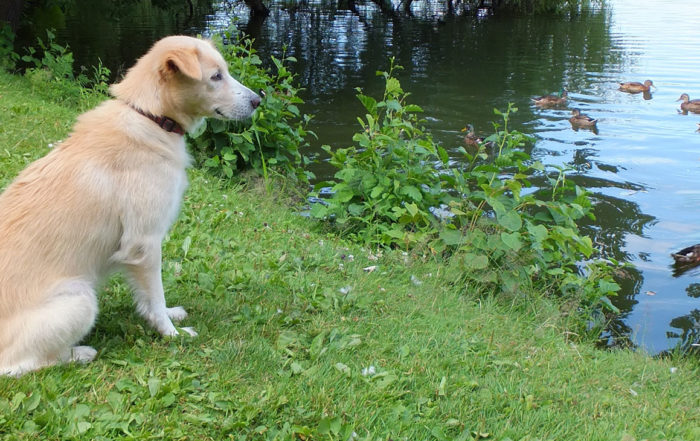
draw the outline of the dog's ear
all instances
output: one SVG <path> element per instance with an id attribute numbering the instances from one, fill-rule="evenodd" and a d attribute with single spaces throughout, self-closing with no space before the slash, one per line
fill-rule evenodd
<path id="1" fill-rule="evenodd" d="M 193 79 L 198 80 L 202 80 L 202 72 L 196 49 L 177 49 L 169 51 L 166 55 L 164 61 L 165 72 L 171 73 L 175 73 L 179 72 L 184 75 Z"/>

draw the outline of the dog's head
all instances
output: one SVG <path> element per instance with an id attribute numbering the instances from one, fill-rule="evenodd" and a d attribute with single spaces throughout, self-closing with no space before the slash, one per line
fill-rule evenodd
<path id="1" fill-rule="evenodd" d="M 115 97 L 138 109 L 156 115 L 167 116 L 177 121 L 189 131 L 204 117 L 212 117 L 224 119 L 244 119 L 250 117 L 260 103 L 260 97 L 252 91 L 238 82 L 229 74 L 227 64 L 222 56 L 209 41 L 185 36 L 171 36 L 159 40 L 128 72 L 121 82 L 112 86 L 111 91 Z"/>

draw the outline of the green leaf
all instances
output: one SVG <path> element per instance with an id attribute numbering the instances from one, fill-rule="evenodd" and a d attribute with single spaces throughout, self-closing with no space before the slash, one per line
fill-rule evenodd
<path id="1" fill-rule="evenodd" d="M 449 157 L 447 152 L 442 146 L 438 146 L 437 150 L 439 158 L 444 165 L 447 165 L 449 162 Z"/>
<path id="2" fill-rule="evenodd" d="M 346 365 L 340 362 L 339 362 L 334 365 L 335 369 L 340 372 L 347 376 L 350 376 L 351 372 L 349 367 Z"/>
<path id="3" fill-rule="evenodd" d="M 438 396 L 444 397 L 446 394 L 447 377 L 443 376 L 438 387 Z"/>
<path id="4" fill-rule="evenodd" d="M 82 434 L 88 431 L 92 426 L 92 424 L 88 422 L 84 421 L 81 421 L 77 423 L 77 430 L 79 434 Z"/>
<path id="5" fill-rule="evenodd" d="M 487 268 L 489 264 L 488 257 L 482 254 L 466 253 L 462 259 L 465 269 L 470 270 L 482 270 Z"/>
<path id="6" fill-rule="evenodd" d="M 161 382 L 160 379 L 154 377 L 150 377 L 147 382 L 149 391 L 151 397 L 155 397 L 159 391 Z"/>
<path id="7" fill-rule="evenodd" d="M 419 210 L 416 204 L 412 203 L 409 203 L 404 205 L 411 217 L 415 217 L 418 213 Z"/>
<path id="8" fill-rule="evenodd" d="M 615 313 L 619 313 L 620 311 L 616 306 L 612 304 L 611 300 L 606 296 L 602 296 L 599 300 L 602 305 L 603 305 L 609 310 Z"/>
<path id="9" fill-rule="evenodd" d="M 502 212 L 498 217 L 498 223 L 505 228 L 511 231 L 519 231 L 522 227 L 522 220 L 520 216 L 517 212 L 513 211 Z"/>
<path id="10" fill-rule="evenodd" d="M 320 203 L 316 203 L 311 205 L 310 215 L 312 218 L 321 219 L 325 218 L 328 214 L 328 208 L 324 205 Z"/>
<path id="11" fill-rule="evenodd" d="M 368 112 L 373 115 L 376 115 L 377 103 L 375 99 L 371 97 L 362 94 L 358 94 L 357 97 Z"/>
<path id="12" fill-rule="evenodd" d="M 41 397 L 41 393 L 35 390 L 32 394 L 27 400 L 23 402 L 23 407 L 25 411 L 30 412 L 36 409 L 40 403 Z"/>
<path id="13" fill-rule="evenodd" d="M 546 227 L 542 225 L 536 225 L 528 223 L 527 228 L 529 234 L 534 242 L 540 243 L 546 239 L 548 235 L 548 231 Z"/>
<path id="14" fill-rule="evenodd" d="M 380 186 L 377 186 L 373 188 L 370 194 L 371 199 L 375 199 L 379 197 L 384 191 L 385 190 L 384 187 Z"/>
<path id="15" fill-rule="evenodd" d="M 394 96 L 403 93 L 398 79 L 392 77 L 388 77 L 386 81 L 386 85 L 385 89 L 388 96 Z"/>
<path id="16" fill-rule="evenodd" d="M 518 251 L 522 247 L 522 243 L 520 239 L 520 235 L 518 232 L 508 233 L 502 232 L 500 236 L 503 243 L 507 246 L 514 251 Z"/>
<path id="17" fill-rule="evenodd" d="M 199 138 L 206 130 L 208 126 L 207 120 L 206 119 L 199 125 L 198 125 L 192 133 L 188 133 L 191 138 Z"/>
<path id="18" fill-rule="evenodd" d="M 499 216 L 505 213 L 505 206 L 498 200 L 487 196 L 486 200 L 488 204 L 492 207 L 495 213 Z"/>
<path id="19" fill-rule="evenodd" d="M 326 337 L 326 332 L 321 332 L 313 339 L 309 349 L 309 354 L 312 360 L 316 360 L 321 354 L 323 349 L 323 345 Z"/>
<path id="20" fill-rule="evenodd" d="M 353 216 L 361 216 L 365 208 L 363 204 L 357 204 L 353 203 L 349 205 L 348 204 L 347 211 Z"/>
<path id="21" fill-rule="evenodd" d="M 418 202 L 422 201 L 423 197 L 421 192 L 419 189 L 412 185 L 408 185 L 401 188 L 400 192 L 405 195 L 408 196 L 415 201 Z"/>
<path id="22" fill-rule="evenodd" d="M 209 126 L 211 127 L 212 133 L 218 133 L 225 132 L 227 129 L 227 125 L 225 121 L 224 120 L 214 119 L 210 119 L 209 122 Z"/>
<path id="23" fill-rule="evenodd" d="M 420 106 L 413 104 L 409 104 L 405 106 L 404 107 L 404 111 L 414 113 L 421 113 L 424 111 L 423 110 Z"/>
<path id="24" fill-rule="evenodd" d="M 462 232 L 458 230 L 445 228 L 440 232 L 439 237 L 446 245 L 451 246 L 462 245 L 464 238 Z"/>
<path id="25" fill-rule="evenodd" d="M 176 400 L 176 398 L 174 394 L 170 392 L 169 392 L 163 396 L 160 401 L 161 405 L 166 408 L 172 405 Z"/>
<path id="26" fill-rule="evenodd" d="M 615 282 L 604 279 L 600 279 L 598 282 L 598 289 L 603 293 L 616 293 L 620 290 L 620 286 L 616 283 Z"/>

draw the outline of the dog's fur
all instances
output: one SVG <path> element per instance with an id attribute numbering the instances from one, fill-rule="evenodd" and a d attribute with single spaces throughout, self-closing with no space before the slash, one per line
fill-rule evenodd
<path id="1" fill-rule="evenodd" d="M 17 375 L 61 362 L 93 360 L 96 350 L 87 346 L 74 346 L 92 329 L 98 312 L 96 290 L 110 272 L 122 269 L 133 287 L 137 311 L 164 337 L 179 334 L 172 322 L 186 317 L 183 307 L 166 308 L 161 276 L 161 242 L 176 216 L 187 183 L 185 170 L 190 160 L 182 136 L 165 130 L 142 113 L 171 118 L 190 132 L 207 117 L 242 119 L 250 117 L 261 99 L 230 76 L 224 59 L 210 42 L 189 37 L 173 36 L 162 39 L 130 69 L 122 81 L 111 88 L 113 98 L 79 117 L 71 135 L 55 149 L 22 172 L 0 197 L 0 375 Z M 192 335 L 197 335 L 191 328 L 182 328 Z"/>

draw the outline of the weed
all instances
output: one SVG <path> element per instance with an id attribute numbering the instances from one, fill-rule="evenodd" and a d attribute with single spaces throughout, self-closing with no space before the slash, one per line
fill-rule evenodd
<path id="1" fill-rule="evenodd" d="M 228 122 L 217 120 L 208 120 L 197 133 L 190 135 L 197 162 L 214 174 L 230 179 L 236 172 L 252 168 L 268 181 L 271 170 L 306 182 L 313 175 L 302 167 L 311 161 L 301 153 L 307 145 L 307 136 L 316 136 L 305 128 L 312 117 L 301 113 L 298 106 L 304 102 L 298 95 L 299 90 L 293 83 L 294 76 L 285 65 L 295 61 L 294 57 L 283 56 L 281 60 L 271 57 L 277 73 L 271 73 L 262 67 L 262 62 L 252 46 L 252 41 L 241 36 L 234 30 L 224 33 L 225 41 L 220 37 L 213 38 L 234 74 L 243 84 L 254 90 L 259 90 L 263 96 L 262 103 L 249 122 Z"/>
<path id="2" fill-rule="evenodd" d="M 587 192 L 567 179 L 566 170 L 547 167 L 529 156 L 522 147 L 532 141 L 522 133 L 508 129 L 509 115 L 518 110 L 511 106 L 504 112 L 494 111 L 503 121 L 494 124 L 495 133 L 484 141 L 473 154 L 460 147 L 458 151 L 464 156 L 460 166 L 453 166 L 445 149 L 433 142 L 429 134 L 422 129 L 416 114 L 421 111 L 420 107 L 407 103 L 408 93 L 404 92 L 394 74 L 397 67 L 392 59 L 390 71 L 378 73 L 386 80 L 384 94 L 380 102 L 359 92 L 357 96 L 367 111 L 364 119 L 359 118 L 362 131 L 354 135 L 355 146 L 334 150 L 325 145 L 332 165 L 339 169 L 334 176 L 336 180 L 318 183 L 316 188 L 332 185 L 333 194 L 326 204 L 315 204 L 310 212 L 313 217 L 332 221 L 338 231 L 366 244 L 410 248 L 426 245 L 434 254 L 461 261 L 461 281 L 495 293 L 503 292 L 515 295 L 522 291 L 535 291 L 578 299 L 585 310 L 583 317 L 589 317 L 590 308 L 614 308 L 607 297 L 620 289 L 611 276 L 613 268 L 597 262 L 589 262 L 587 271 L 579 269 L 580 262 L 590 260 L 594 251 L 590 239 L 579 232 L 576 221 L 591 214 L 591 203 Z M 540 182 L 539 188 L 532 188 L 534 179 Z"/>
<path id="3" fill-rule="evenodd" d="M 358 98 L 367 112 L 364 118 L 357 118 L 363 130 L 352 136 L 357 145 L 333 151 L 329 145 L 322 148 L 330 155 L 330 163 L 340 170 L 335 175 L 336 180 L 316 183 L 316 189 L 331 185 L 333 189 L 333 196 L 327 205 L 315 204 L 310 212 L 313 217 L 321 219 L 332 219 L 341 231 L 367 244 L 396 245 L 408 248 L 425 241 L 427 236 L 437 231 L 437 221 L 430 212 L 430 208 L 446 203 L 452 199 L 443 184 L 442 174 L 436 168 L 447 163 L 447 153 L 433 142 L 429 134 L 422 129 L 417 114 L 422 111 L 421 107 L 406 102 L 409 94 L 403 91 L 398 80 L 392 76 L 395 70 L 400 69 L 392 58 L 390 72 L 378 72 L 386 81 L 385 93 L 380 101 L 365 95 L 358 89 Z"/>

